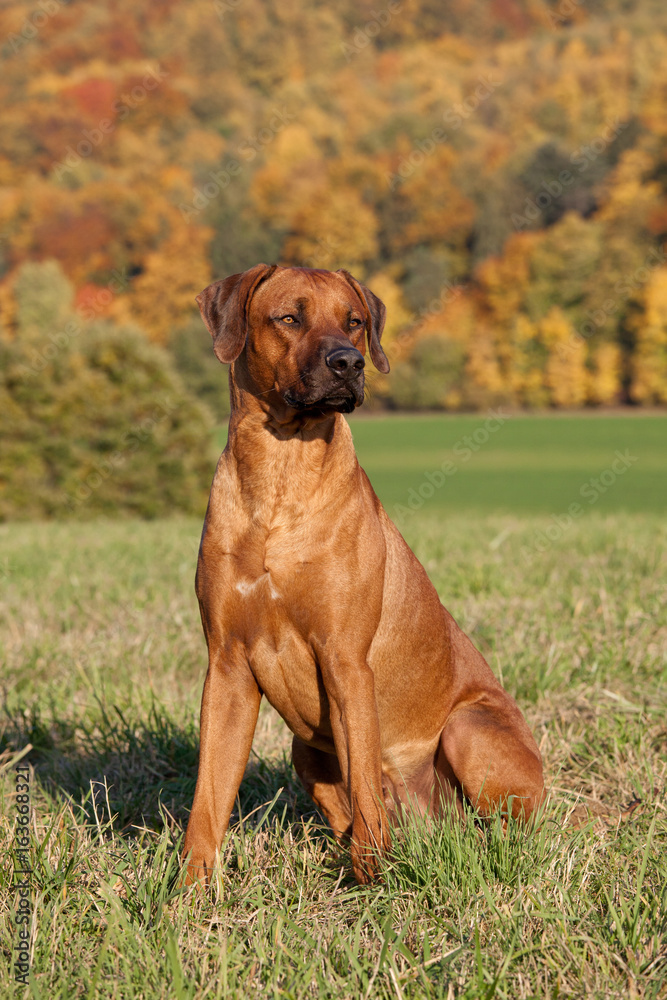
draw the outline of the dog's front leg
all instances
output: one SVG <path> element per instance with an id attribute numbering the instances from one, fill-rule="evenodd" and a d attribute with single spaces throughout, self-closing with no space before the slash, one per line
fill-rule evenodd
<path id="1" fill-rule="evenodd" d="M 261 699 L 261 693 L 245 657 L 240 656 L 230 657 L 217 653 L 210 655 L 201 708 L 199 769 L 193 805 L 188 824 L 183 852 L 187 865 L 186 881 L 190 883 L 200 879 L 207 881 L 227 828 L 236 796 L 249 757 Z"/>
<path id="2" fill-rule="evenodd" d="M 388 822 L 383 800 L 380 735 L 373 674 L 365 662 L 361 665 L 346 663 L 336 656 L 335 662 L 323 663 L 322 673 L 329 700 L 332 732 L 341 771 L 347 786 L 352 814 L 351 854 L 354 873 L 359 883 L 368 884 L 377 874 L 379 852 L 386 851 L 390 846 Z"/>

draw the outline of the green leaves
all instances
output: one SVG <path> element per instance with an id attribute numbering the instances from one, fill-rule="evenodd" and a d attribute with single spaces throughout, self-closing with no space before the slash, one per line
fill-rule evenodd
<path id="1" fill-rule="evenodd" d="M 51 323 L 69 285 L 50 264 L 24 266 L 18 284 L 29 289 L 17 339 L 0 341 L 0 434 L 5 442 L 0 477 L 0 519 L 55 517 L 86 519 L 94 516 L 126 514 L 154 517 L 179 511 L 203 513 L 215 461 L 211 446 L 211 424 L 207 411 L 185 391 L 163 350 L 148 343 L 140 331 L 103 321 L 83 322 L 71 312 Z"/>

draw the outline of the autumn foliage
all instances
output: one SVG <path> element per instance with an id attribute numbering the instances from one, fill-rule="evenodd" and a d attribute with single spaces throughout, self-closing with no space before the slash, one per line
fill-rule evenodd
<path id="1" fill-rule="evenodd" d="M 194 295 L 212 279 L 264 261 L 350 269 L 378 291 L 390 306 L 386 340 L 393 373 L 371 382 L 375 405 L 471 409 L 502 403 L 523 408 L 667 404 L 667 21 L 663 0 L 496 0 L 317 2 L 265 0 L 200 0 L 134 5 L 125 0 L 95 7 L 63 0 L 8 1 L 0 12 L 4 59 L 0 88 L 0 302 L 5 340 L 14 340 L 23 265 L 57 260 L 73 290 L 73 306 L 85 320 L 139 329 L 148 340 L 182 356 L 187 338 L 196 337 Z"/>

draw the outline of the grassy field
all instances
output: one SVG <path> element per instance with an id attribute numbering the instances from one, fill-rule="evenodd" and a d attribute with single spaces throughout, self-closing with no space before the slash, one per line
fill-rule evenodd
<path id="1" fill-rule="evenodd" d="M 361 890 L 296 780 L 288 761 L 289 734 L 269 706 L 263 706 L 222 869 L 209 899 L 177 889 L 175 859 L 195 787 L 197 720 L 206 657 L 192 585 L 200 522 L 196 520 L 0 526 L 2 718 L 0 725 L 0 948 L 1 997 L 261 997 L 390 998 L 667 997 L 667 662 L 667 518 L 660 512 L 666 474 L 659 464 L 662 422 L 657 418 L 511 418 L 465 461 L 457 444 L 487 417 L 354 421 L 354 433 L 361 456 L 388 507 L 406 507 L 402 528 L 447 605 L 522 706 L 542 748 L 551 795 L 544 823 L 536 832 L 453 823 L 422 831 L 415 822 L 398 835 L 381 884 Z M 27 990 L 13 980 L 18 935 L 11 886 L 16 844 L 15 762 L 29 744 L 31 806 L 30 983 Z M 616 449 L 639 457 L 591 505 L 579 489 L 612 467 Z M 448 459 L 457 467 L 425 500 L 418 489 Z M 469 475 L 483 495 L 475 505 Z M 424 503 L 408 506 L 411 488 Z M 565 514 L 575 501 L 583 512 Z"/>

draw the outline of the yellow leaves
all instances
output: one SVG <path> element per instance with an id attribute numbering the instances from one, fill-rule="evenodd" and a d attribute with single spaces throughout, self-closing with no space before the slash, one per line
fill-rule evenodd
<path id="1" fill-rule="evenodd" d="M 14 328 L 16 313 L 16 304 L 10 280 L 4 280 L 0 285 L 0 336 L 5 334 Z"/>
<path id="2" fill-rule="evenodd" d="M 283 141 L 283 146 L 278 142 L 278 149 L 282 148 L 286 145 L 294 147 L 296 138 L 296 147 L 302 150 L 304 156 L 319 159 L 322 146 L 317 144 L 339 145 L 345 143 L 346 136 L 349 140 L 349 131 L 344 120 L 339 118 L 334 118 L 315 103 L 305 106 L 298 114 L 298 123 L 293 123 L 286 129 L 288 133 L 287 142 Z M 301 127 L 297 134 L 293 130 L 297 124 Z M 354 145 L 350 143 L 350 149 L 354 151 Z"/>
<path id="3" fill-rule="evenodd" d="M 138 16 L 127 0 L 85 14 L 67 3 L 15 52 L 0 85 L 4 114 L 0 140 L 0 229 L 5 276 L 0 295 L 11 325 L 9 277 L 26 260 L 58 259 L 76 287 L 79 303 L 113 285 L 112 315 L 141 323 L 158 342 L 193 309 L 192 297 L 210 279 L 205 221 L 214 217 L 220 229 L 212 255 L 222 269 L 236 270 L 261 258 L 358 271 L 388 304 L 387 343 L 406 356 L 424 338 L 443 335 L 467 353 L 473 384 L 529 405 L 614 402 L 630 373 L 635 401 L 661 400 L 666 305 L 660 281 L 646 289 L 649 242 L 663 240 L 667 224 L 662 138 L 667 134 L 667 42 L 640 19 L 599 17 L 592 32 L 570 28 L 591 15 L 585 4 L 502 3 L 489 18 L 480 3 L 460 0 L 444 15 L 438 4 L 406 0 L 398 7 L 307 5 L 304 0 L 241 0 L 152 4 Z M 641 308 L 635 362 L 606 340 L 622 341 L 628 311 Z M 25 2 L 12 10 L 5 35 L 35 13 Z M 581 329 L 596 315 L 591 340 L 577 340 L 568 322 Z M 430 273 L 414 264 L 421 252 L 433 259 Z M 556 180 L 565 165 L 571 181 Z"/>
<path id="4" fill-rule="evenodd" d="M 291 221 L 292 234 L 287 239 L 284 246 L 284 258 L 288 263 L 316 267 L 340 267 L 357 268 L 377 254 L 377 221 L 372 209 L 364 203 L 357 190 L 350 189 L 328 189 L 315 192 L 304 206 L 296 212 Z"/>
<path id="5" fill-rule="evenodd" d="M 592 365 L 589 375 L 588 400 L 597 405 L 610 405 L 618 401 L 621 386 L 622 364 L 621 351 L 617 344 L 606 342 L 599 345 L 592 353 Z"/>
<path id="6" fill-rule="evenodd" d="M 17 215 L 21 205 L 21 190 L 17 187 L 10 187 L 3 185 L 0 189 L 0 231 L 4 232 L 8 227 L 11 220 Z M 0 160 L 0 180 L 4 181 L 4 172 L 7 168 L 11 173 L 11 167 L 4 160 Z"/>
<path id="7" fill-rule="evenodd" d="M 478 267 L 477 280 L 483 295 L 486 306 L 490 308 L 494 321 L 501 326 L 508 325 L 519 311 L 530 279 L 530 254 L 538 238 L 536 234 L 525 233 L 514 235 L 508 239 L 501 257 L 490 258 Z"/>
<path id="8" fill-rule="evenodd" d="M 23 172 L 17 164 L 12 163 L 8 157 L 0 156 L 0 199 L 4 193 L 1 189 L 10 187 L 20 184 L 23 178 Z"/>
<path id="9" fill-rule="evenodd" d="M 251 189 L 251 195 L 257 210 L 261 216 L 290 230 L 283 248 L 283 258 L 288 263 L 327 268 L 354 267 L 376 255 L 378 225 L 373 210 L 366 203 L 356 187 L 346 182 L 344 176 L 331 182 L 323 155 L 308 130 L 301 123 L 293 123 L 275 136 L 269 162 L 255 174 Z"/>
<path id="10" fill-rule="evenodd" d="M 405 305 L 400 287 L 386 272 L 379 272 L 368 278 L 366 284 L 385 304 L 387 311 L 387 318 L 382 340 L 385 350 L 391 346 L 392 342 L 412 321 L 412 315 Z"/>
<path id="11" fill-rule="evenodd" d="M 279 164 L 284 168 L 291 169 L 295 168 L 301 163 L 311 161 L 319 161 L 323 159 L 321 152 L 313 138 L 310 130 L 305 125 L 298 123 L 289 124 L 276 134 L 272 149 L 272 161 Z"/>
<path id="12" fill-rule="evenodd" d="M 479 327 L 480 319 L 479 312 L 471 298 L 463 293 L 460 287 L 447 282 L 440 290 L 440 294 L 429 301 L 424 301 L 417 317 L 418 326 L 410 333 L 410 340 L 405 334 L 401 339 L 401 345 L 404 350 L 410 347 L 414 341 L 436 335 L 456 341 L 465 347 L 470 343 Z"/>
<path id="13" fill-rule="evenodd" d="M 572 66 L 585 64 L 589 61 L 590 55 L 588 48 L 584 39 L 579 35 L 572 38 L 565 46 L 561 53 L 561 57 L 563 64 Z"/>
<path id="14" fill-rule="evenodd" d="M 538 337 L 537 328 L 525 314 L 519 313 L 507 334 L 498 336 L 497 350 L 506 383 L 513 397 L 533 406 L 538 402 L 535 393 L 539 388 L 540 403 L 545 402 L 542 390 L 542 372 L 536 361 L 534 348 Z"/>
<path id="15" fill-rule="evenodd" d="M 443 243 L 456 246 L 468 235 L 474 216 L 474 205 L 462 192 L 450 175 L 457 158 L 454 151 L 445 146 L 439 146 L 431 139 L 423 144 L 423 150 L 416 148 L 399 162 L 399 176 L 407 175 L 399 188 L 401 201 L 407 203 L 409 217 L 401 228 L 395 241 L 397 246 L 413 246 L 422 243 Z"/>
<path id="16" fill-rule="evenodd" d="M 155 177 L 156 172 L 163 168 L 164 164 L 168 162 L 169 156 L 168 152 L 160 141 L 160 129 L 157 123 L 138 131 L 133 131 L 129 129 L 119 129 L 114 139 L 113 147 L 109 152 L 114 166 L 131 174 L 136 183 L 139 178 L 148 176 Z M 82 167 L 78 167 L 77 176 L 81 171 Z"/>
<path id="17" fill-rule="evenodd" d="M 655 270 L 646 285 L 642 301 L 642 311 L 634 318 L 635 344 L 632 360 L 632 379 L 630 391 L 633 400 L 641 404 L 667 403 L 667 268 L 663 267 Z"/>
<path id="18" fill-rule="evenodd" d="M 581 407 L 586 404 L 609 405 L 617 401 L 621 384 L 621 351 L 615 343 L 603 343 L 593 347 L 589 366 L 589 344 L 577 332 L 563 311 L 556 307 L 535 324 L 524 314 L 518 313 L 508 331 L 495 330 L 495 338 L 489 330 L 482 327 L 469 343 L 467 373 L 478 387 L 528 406 L 550 406 L 569 409 Z"/>
<path id="19" fill-rule="evenodd" d="M 648 182 L 644 179 L 654 168 L 654 162 L 649 154 L 639 149 L 630 149 L 623 153 L 617 166 L 611 173 L 605 184 L 602 207 L 596 217 L 602 221 L 609 221 L 630 216 L 633 220 L 642 217 L 644 213 L 662 201 L 661 188 L 659 182 Z"/>
<path id="20" fill-rule="evenodd" d="M 169 196 L 174 203 L 187 199 L 191 194 L 193 186 L 192 174 L 181 166 L 174 164 L 170 164 L 162 168 L 157 178 L 160 190 Z"/>
<path id="21" fill-rule="evenodd" d="M 661 74 L 655 74 L 649 79 L 647 89 L 642 106 L 641 121 L 651 133 L 664 137 L 667 133 L 667 83 Z"/>
<path id="22" fill-rule="evenodd" d="M 134 281 L 127 302 L 131 318 L 145 330 L 151 340 L 163 344 L 167 341 L 172 330 L 181 326 L 196 309 L 194 298 L 211 280 L 210 266 L 207 251 L 212 232 L 209 228 L 181 226 L 175 229 L 159 249 L 147 255 L 144 270 Z"/>
<path id="23" fill-rule="evenodd" d="M 251 188 L 251 195 L 257 211 L 265 218 L 270 218 L 273 224 L 282 224 L 293 227 L 294 216 L 306 200 L 313 197 L 322 186 L 327 173 L 322 154 L 306 128 L 298 122 L 285 127 L 283 131 L 276 134 L 271 147 L 271 155 L 267 164 L 255 172 Z"/>
<path id="24" fill-rule="evenodd" d="M 539 322 L 539 334 L 540 338 L 549 351 L 553 350 L 559 346 L 567 343 L 573 335 L 574 331 L 571 325 L 563 313 L 559 308 L 555 307 Z"/>
<path id="25" fill-rule="evenodd" d="M 466 373 L 477 386 L 491 393 L 500 393 L 505 387 L 495 348 L 494 339 L 490 331 L 481 328 L 474 337 L 470 345 L 466 367 Z"/>
<path id="26" fill-rule="evenodd" d="M 514 326 L 514 341 L 519 344 L 523 345 L 535 339 L 536 335 L 536 327 L 525 314 L 520 313 L 516 318 Z"/>
<path id="27" fill-rule="evenodd" d="M 665 344 L 665 326 L 667 322 L 667 268 L 663 267 L 655 270 L 647 283 L 643 299 L 644 311 L 643 319 L 637 321 L 637 340 Z"/>
<path id="28" fill-rule="evenodd" d="M 538 324 L 538 334 L 548 353 L 545 374 L 545 385 L 549 391 L 552 404 L 558 407 L 571 408 L 579 407 L 586 401 L 588 376 L 585 363 L 586 355 L 586 341 L 578 335 L 567 318 L 559 308 L 555 307 Z"/>

